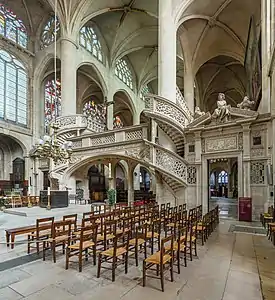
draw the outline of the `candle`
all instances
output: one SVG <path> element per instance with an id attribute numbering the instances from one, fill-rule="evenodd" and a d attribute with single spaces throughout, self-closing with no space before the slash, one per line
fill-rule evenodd
<path id="1" fill-rule="evenodd" d="M 111 163 L 109 163 L 109 178 L 113 177 L 112 176 L 111 171 Z"/>
<path id="2" fill-rule="evenodd" d="M 46 194 L 50 195 L 50 187 L 48 187 L 48 193 Z"/>

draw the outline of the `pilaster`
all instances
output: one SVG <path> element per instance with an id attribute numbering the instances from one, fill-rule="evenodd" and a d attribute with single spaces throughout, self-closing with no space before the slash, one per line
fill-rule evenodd
<path id="1" fill-rule="evenodd" d="M 77 49 L 75 44 L 71 40 L 67 39 L 62 39 L 61 42 L 61 84 L 62 114 L 63 116 L 74 115 L 76 114 L 76 94 L 77 76 L 76 63 Z"/>
<path id="2" fill-rule="evenodd" d="M 250 174 L 250 149 L 251 151 L 250 134 L 251 130 L 250 129 L 250 124 L 244 124 L 242 125 L 243 129 L 243 177 L 243 196 L 246 197 L 251 197 Z M 238 166 L 238 171 L 240 171 L 240 166 Z"/>

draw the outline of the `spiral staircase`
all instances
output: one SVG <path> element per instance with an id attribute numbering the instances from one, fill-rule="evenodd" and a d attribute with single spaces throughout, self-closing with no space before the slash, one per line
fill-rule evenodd
<path id="1" fill-rule="evenodd" d="M 144 165 L 154 170 L 157 175 L 161 178 L 163 183 L 174 193 L 182 188 L 187 187 L 187 174 L 188 164 L 184 159 L 184 131 L 186 127 L 192 120 L 192 116 L 186 105 L 182 96 L 177 98 L 177 105 L 166 99 L 155 95 L 149 94 L 146 98 L 146 104 L 143 113 L 147 118 L 152 118 L 163 131 L 169 136 L 176 146 L 176 153 L 148 140 L 148 133 L 149 129 L 146 124 L 127 127 L 109 131 L 105 131 L 103 126 L 89 119 L 82 115 L 78 115 L 59 117 L 57 120 L 59 127 L 57 138 L 60 145 L 69 140 L 73 142 L 73 153 L 70 161 L 61 161 L 56 165 L 52 171 L 59 176 L 68 176 L 74 172 L 80 166 L 86 162 L 99 159 L 109 159 L 118 158 Z"/>

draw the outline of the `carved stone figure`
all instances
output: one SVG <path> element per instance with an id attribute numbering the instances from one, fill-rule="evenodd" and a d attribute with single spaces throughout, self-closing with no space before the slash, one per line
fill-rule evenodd
<path id="1" fill-rule="evenodd" d="M 238 108 L 246 110 L 251 110 L 253 106 L 255 103 L 254 101 L 250 101 L 249 97 L 247 96 L 245 96 L 242 102 L 238 104 L 237 105 Z"/>
<path id="2" fill-rule="evenodd" d="M 221 123 L 226 122 L 229 120 L 230 114 L 230 105 L 227 105 L 227 103 L 225 99 L 225 94 L 223 93 L 219 93 L 217 103 L 217 107 L 214 112 L 212 116 L 212 118 L 216 119 L 216 121 Z"/>
<path id="3" fill-rule="evenodd" d="M 195 108 L 194 117 L 195 119 L 200 117 L 206 114 L 204 113 L 206 112 L 201 111 L 199 107 L 197 105 Z"/>

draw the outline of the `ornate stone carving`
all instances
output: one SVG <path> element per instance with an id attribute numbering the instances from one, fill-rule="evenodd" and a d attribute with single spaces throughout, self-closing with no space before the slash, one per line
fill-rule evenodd
<path id="1" fill-rule="evenodd" d="M 265 184 L 265 162 L 261 161 L 254 161 L 256 162 L 251 162 L 250 167 L 251 184 Z"/>
<path id="2" fill-rule="evenodd" d="M 205 144 L 205 151 L 208 152 L 215 152 L 227 150 L 236 150 L 238 149 L 238 145 L 237 136 L 222 136 L 224 137 L 216 138 L 207 138 Z"/>
<path id="3" fill-rule="evenodd" d="M 216 120 L 217 123 L 223 123 L 228 121 L 230 116 L 230 108 L 231 106 L 227 104 L 224 93 L 219 93 L 217 103 L 217 107 L 214 112 L 212 116 L 212 118 Z"/>
<path id="4" fill-rule="evenodd" d="M 76 125 L 76 120 L 77 116 L 64 116 L 66 117 L 61 117 L 56 120 L 56 122 L 59 127 L 60 128 L 65 127 L 69 125 L 71 126 L 72 125 Z"/>
<path id="5" fill-rule="evenodd" d="M 104 132 L 106 127 L 105 124 L 102 123 L 95 120 L 91 118 L 87 118 L 87 128 L 92 131 L 97 133 Z"/>
<path id="6" fill-rule="evenodd" d="M 110 144 L 115 143 L 115 136 L 112 132 L 112 134 L 106 136 L 91 138 L 90 140 L 91 146 L 96 146 Z"/>
<path id="7" fill-rule="evenodd" d="M 191 112 L 188 107 L 186 102 L 181 92 L 177 86 L 176 91 L 176 99 L 177 103 L 179 103 L 185 114 L 187 118 L 189 123 L 191 123 L 193 121 L 193 117 Z"/>
<path id="8" fill-rule="evenodd" d="M 187 171 L 187 183 L 190 184 L 196 184 L 197 180 L 195 179 L 197 179 L 196 174 L 197 174 L 196 169 L 196 167 L 194 166 L 188 166 Z"/>
<path id="9" fill-rule="evenodd" d="M 126 137 L 125 135 L 126 141 L 133 140 L 142 139 L 143 137 L 143 133 L 141 128 L 140 130 L 138 130 L 126 132 Z"/>
<path id="10" fill-rule="evenodd" d="M 197 106 L 196 105 L 194 115 L 194 119 L 196 119 L 200 117 L 205 115 L 205 112 L 201 111 L 199 107 Z"/>
<path id="11" fill-rule="evenodd" d="M 202 138 L 201 143 L 201 149 L 202 153 L 205 153 L 205 148 L 206 150 L 205 144 L 205 140 L 206 139 Z"/>
<path id="12" fill-rule="evenodd" d="M 80 141 L 74 141 L 72 146 L 73 150 L 75 148 L 81 148 L 82 146 L 82 140 L 78 140 Z"/>
<path id="13" fill-rule="evenodd" d="M 256 149 L 251 149 L 251 157 L 263 157 L 264 155 L 264 149 L 262 148 L 254 148 Z"/>
<path id="14" fill-rule="evenodd" d="M 252 108 L 255 103 L 254 101 L 250 101 L 249 97 L 247 96 L 245 96 L 242 102 L 237 105 L 237 107 L 244 110 L 248 110 L 252 109 Z"/>
<path id="15" fill-rule="evenodd" d="M 165 151 L 161 149 L 156 149 L 156 166 L 168 172 L 181 179 L 182 180 L 186 181 L 186 174 L 187 168 L 184 162 L 174 156 L 168 152 Z"/>
<path id="16" fill-rule="evenodd" d="M 241 131 L 238 135 L 238 148 L 239 150 L 243 150 L 243 134 Z"/>

